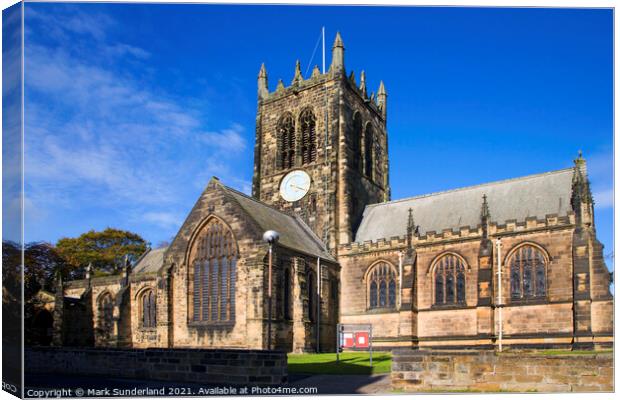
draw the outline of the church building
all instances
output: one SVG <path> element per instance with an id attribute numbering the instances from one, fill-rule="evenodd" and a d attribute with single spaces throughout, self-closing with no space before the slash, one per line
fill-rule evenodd
<path id="1" fill-rule="evenodd" d="M 507 347 L 605 348 L 613 344 L 613 298 L 610 292 L 610 274 L 603 260 L 603 246 L 597 239 L 586 162 L 580 154 L 571 168 L 397 200 L 391 200 L 387 133 L 388 95 L 383 82 L 370 94 L 363 71 L 358 77 L 345 69 L 345 48 L 339 33 L 333 43 L 331 65 L 324 74 L 316 67 L 305 80 L 298 61 L 290 86 L 280 80 L 270 93 L 265 65 L 259 71 L 252 196 L 240 193 L 213 176 L 168 247 L 149 250 L 133 265 L 126 265 L 121 275 L 94 277 L 88 269 L 84 280 L 64 282 L 59 278 L 54 303 L 54 345 L 148 348 L 157 347 L 276 349 L 292 352 L 335 351 L 337 324 L 373 324 L 374 348 L 494 348 L 500 344 Z M 279 240 L 271 245 L 262 239 L 267 230 L 279 232 Z"/>

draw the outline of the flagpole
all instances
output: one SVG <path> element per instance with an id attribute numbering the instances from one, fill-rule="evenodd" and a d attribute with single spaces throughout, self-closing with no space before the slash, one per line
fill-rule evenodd
<path id="1" fill-rule="evenodd" d="M 322 73 L 325 74 L 325 28 L 323 25 L 322 30 Z"/>

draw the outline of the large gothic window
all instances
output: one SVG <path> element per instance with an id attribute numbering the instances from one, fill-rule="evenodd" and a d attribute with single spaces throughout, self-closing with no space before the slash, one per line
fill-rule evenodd
<path id="1" fill-rule="evenodd" d="M 352 155 L 351 161 L 352 165 L 351 168 L 356 171 L 363 173 L 363 163 L 361 159 L 362 139 L 362 120 L 359 112 L 355 114 L 353 119 L 351 139 L 351 143 Z"/>
<path id="2" fill-rule="evenodd" d="M 367 276 L 368 300 L 368 309 L 395 308 L 397 300 L 396 281 L 396 273 L 394 268 L 386 262 L 379 262 L 372 267 Z"/>
<path id="3" fill-rule="evenodd" d="M 277 132 L 278 154 L 277 159 L 279 169 L 288 169 L 294 167 L 295 157 L 295 129 L 293 116 L 289 113 L 285 113 L 278 122 L 277 127 Z"/>
<path id="4" fill-rule="evenodd" d="M 545 258 L 541 250 L 534 246 L 530 245 L 523 245 L 514 251 L 509 262 L 511 299 L 518 299 L 544 298 L 546 295 L 546 263 Z"/>
<path id="5" fill-rule="evenodd" d="M 465 304 L 465 268 L 464 263 L 461 258 L 453 254 L 446 254 L 436 261 L 434 271 L 435 301 L 435 305 L 455 304 Z"/>
<path id="6" fill-rule="evenodd" d="M 235 316 L 235 296 L 237 253 L 237 246 L 231 231 L 221 222 L 214 218 L 204 227 L 196 239 L 191 252 L 192 286 L 193 308 L 192 318 L 194 322 L 219 323 L 234 322 Z"/>
<path id="7" fill-rule="evenodd" d="M 300 118 L 301 141 L 302 163 L 303 165 L 316 161 L 317 146 L 316 143 L 316 119 L 313 113 L 310 109 L 306 109 L 301 113 Z"/>
<path id="8" fill-rule="evenodd" d="M 143 292 L 141 296 L 141 322 L 143 328 L 152 328 L 156 327 L 156 299 L 153 290 L 150 289 Z"/>
<path id="9" fill-rule="evenodd" d="M 373 163 L 372 165 L 373 157 L 373 132 L 371 124 L 367 124 L 364 134 L 364 172 L 367 177 L 371 179 L 373 178 Z"/>
<path id="10" fill-rule="evenodd" d="M 102 337 L 108 338 L 112 334 L 113 326 L 113 314 L 114 306 L 113 299 L 110 293 L 107 292 L 100 296 L 98 303 L 98 326 Z"/>

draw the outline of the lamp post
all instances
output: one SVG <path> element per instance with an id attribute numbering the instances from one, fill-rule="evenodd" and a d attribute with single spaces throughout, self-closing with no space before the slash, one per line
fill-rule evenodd
<path id="1" fill-rule="evenodd" d="M 271 350 L 271 334 L 272 312 L 272 259 L 273 245 L 278 242 L 279 238 L 279 233 L 273 230 L 269 230 L 263 233 L 263 240 L 269 244 L 268 259 L 268 328 L 267 339 L 268 349 Z"/>

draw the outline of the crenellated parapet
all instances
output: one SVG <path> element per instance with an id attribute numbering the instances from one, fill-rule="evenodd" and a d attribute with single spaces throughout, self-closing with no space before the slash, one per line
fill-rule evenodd
<path id="1" fill-rule="evenodd" d="M 385 120 L 387 115 L 387 92 L 382 80 L 376 93 L 372 92 L 369 95 L 367 91 L 366 76 L 364 71 L 361 72 L 359 85 L 357 84 L 354 71 L 347 77 L 344 62 L 344 46 L 341 36 L 337 33 L 332 49 L 332 61 L 329 70 L 322 74 L 317 64 L 313 68 L 310 77 L 304 77 L 302 73 L 300 60 L 296 61 L 293 77 L 290 85 L 286 86 L 283 80 L 279 79 L 274 91 L 269 92 L 267 70 L 264 63 L 261 66 L 258 76 L 258 96 L 259 102 L 267 103 L 279 100 L 288 96 L 293 96 L 297 95 L 302 91 L 333 81 L 341 80 L 347 83 L 351 90 L 358 95 L 368 106 Z"/>
<path id="2" fill-rule="evenodd" d="M 458 229 L 445 229 L 440 232 L 430 231 L 410 236 L 405 232 L 400 236 L 395 236 L 388 238 L 379 238 L 362 242 L 353 242 L 339 246 L 339 255 L 348 255 L 367 252 L 388 251 L 396 249 L 406 250 L 409 246 L 408 239 L 414 248 L 418 248 L 432 245 L 445 244 L 452 242 L 461 242 L 469 240 L 481 240 L 487 235 L 491 237 L 496 237 L 554 229 L 562 229 L 574 226 L 575 222 L 575 215 L 572 211 L 566 215 L 548 214 L 542 218 L 533 216 L 522 221 L 508 220 L 502 223 L 490 222 L 486 225 L 480 224 L 474 227 L 470 226 L 463 226 Z"/>

